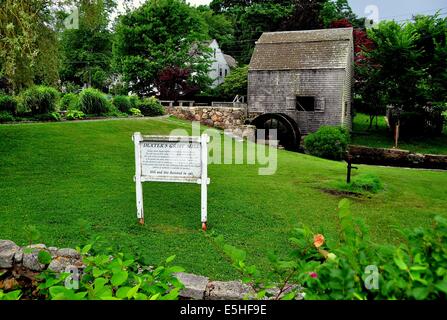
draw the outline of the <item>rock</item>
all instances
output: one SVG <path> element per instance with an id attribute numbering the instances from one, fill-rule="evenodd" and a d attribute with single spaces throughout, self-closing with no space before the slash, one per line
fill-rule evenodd
<path id="1" fill-rule="evenodd" d="M 42 250 L 47 248 L 45 244 L 32 244 L 25 247 L 27 248 L 38 249 Z"/>
<path id="2" fill-rule="evenodd" d="M 20 249 L 15 253 L 14 258 L 15 263 L 22 263 L 23 257 L 23 251 L 24 250 Z"/>
<path id="3" fill-rule="evenodd" d="M 0 240 L 0 268 L 11 268 L 13 265 L 13 261 L 15 254 L 19 249 L 20 251 L 20 247 L 15 244 L 14 242 L 7 240 Z"/>
<path id="4" fill-rule="evenodd" d="M 65 257 L 58 257 L 54 259 L 53 259 L 50 264 L 49 263 L 48 269 L 58 273 L 65 272 L 68 266 L 69 267 L 75 267 L 80 269 L 85 267 L 82 262 L 81 260 L 75 258 Z"/>
<path id="5" fill-rule="evenodd" d="M 22 263 L 23 267 L 33 271 L 42 271 L 45 269 L 45 265 L 39 263 L 38 259 L 38 255 L 41 250 L 40 250 L 36 248 L 31 250 L 31 252 L 24 251 Z"/>
<path id="6" fill-rule="evenodd" d="M 185 273 L 181 272 L 182 273 L 176 273 L 175 276 L 178 280 L 184 284 L 185 288 L 180 291 L 180 296 L 184 298 L 188 298 L 196 300 L 200 300 L 204 299 L 205 291 L 206 291 L 209 280 L 207 277 L 194 275 L 194 274 Z"/>
<path id="7" fill-rule="evenodd" d="M 230 281 L 228 282 L 216 281 L 208 283 L 205 295 L 205 300 L 241 300 L 245 297 L 252 292 L 248 286 L 239 281 Z"/>
<path id="8" fill-rule="evenodd" d="M 70 248 L 63 248 L 58 250 L 57 249 L 56 255 L 60 257 L 67 257 L 76 259 L 80 259 L 81 257 L 79 253 L 75 250 Z"/>
<path id="9" fill-rule="evenodd" d="M 57 251 L 60 250 L 56 247 L 48 247 L 48 249 L 47 249 L 52 256 L 53 258 L 57 256 Z"/>

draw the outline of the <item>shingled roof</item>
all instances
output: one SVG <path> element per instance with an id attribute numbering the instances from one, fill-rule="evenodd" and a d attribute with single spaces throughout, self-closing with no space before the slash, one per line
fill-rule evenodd
<path id="1" fill-rule="evenodd" d="M 250 64 L 249 70 L 291 70 L 314 69 L 331 69 L 346 68 L 349 61 L 349 57 L 350 53 L 353 49 L 353 28 L 338 28 L 336 29 L 330 29 L 299 31 L 275 32 L 263 33 L 257 42 Z"/>

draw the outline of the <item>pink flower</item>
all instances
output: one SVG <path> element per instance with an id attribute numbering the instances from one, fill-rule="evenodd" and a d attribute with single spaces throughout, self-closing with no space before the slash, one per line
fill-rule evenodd
<path id="1" fill-rule="evenodd" d="M 309 273 L 310 277 L 315 279 L 319 277 L 318 276 L 316 272 L 311 272 Z"/>

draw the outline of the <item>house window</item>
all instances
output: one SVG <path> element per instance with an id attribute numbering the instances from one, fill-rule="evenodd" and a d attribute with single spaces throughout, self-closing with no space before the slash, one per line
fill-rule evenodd
<path id="1" fill-rule="evenodd" d="M 222 69 L 223 68 L 219 68 L 219 73 L 221 78 L 223 74 Z"/>
<path id="2" fill-rule="evenodd" d="M 229 70 L 225 69 L 225 78 L 228 74 L 228 71 Z"/>
<path id="3" fill-rule="evenodd" d="M 216 58 L 216 49 L 214 49 L 213 52 L 214 54 L 214 58 Z"/>
<path id="4" fill-rule="evenodd" d="M 311 112 L 315 111 L 315 97 L 305 96 L 297 96 L 296 99 L 296 109 L 299 111 L 304 111 Z"/>

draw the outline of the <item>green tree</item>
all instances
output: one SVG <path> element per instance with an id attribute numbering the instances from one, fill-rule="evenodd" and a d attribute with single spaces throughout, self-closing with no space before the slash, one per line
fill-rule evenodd
<path id="1" fill-rule="evenodd" d="M 74 29 L 64 30 L 61 34 L 60 45 L 61 59 L 62 61 L 60 73 L 62 81 L 74 83 L 81 86 L 87 83 L 93 87 L 100 89 L 105 90 L 111 75 L 112 43 L 112 33 L 108 28 L 110 21 L 110 14 L 116 6 L 116 2 L 109 0 L 80 0 L 75 3 L 79 8 L 79 29 Z"/>
<path id="2" fill-rule="evenodd" d="M 2 39 L 0 43 L 0 75 L 8 91 L 17 92 L 22 88 L 30 86 L 35 82 L 39 83 L 55 85 L 58 79 L 58 67 L 59 60 L 57 56 L 57 38 L 54 28 L 55 17 L 54 16 L 54 8 L 61 3 L 51 0 L 3 0 L 0 4 L 0 38 Z"/>
<path id="3" fill-rule="evenodd" d="M 247 96 L 248 76 L 248 64 L 240 67 L 234 68 L 229 75 L 225 78 L 225 82 L 220 85 L 218 89 L 223 95 L 229 98 L 233 98 L 237 95 Z"/>
<path id="4" fill-rule="evenodd" d="M 326 27 L 334 20 L 343 18 L 356 20 L 356 18 L 346 0 L 339 0 L 335 1 L 329 0 L 213 0 L 210 6 L 215 12 L 223 15 L 232 21 L 234 28 L 234 42 L 226 43 L 223 49 L 234 56 L 242 63 L 249 63 L 254 48 L 255 42 L 263 32 L 316 29 Z"/>
<path id="5" fill-rule="evenodd" d="M 180 0 L 150 0 L 139 8 L 122 16 L 116 27 L 116 37 L 113 49 L 115 67 L 122 75 L 125 82 L 129 84 L 130 89 L 142 96 L 147 96 L 158 92 L 155 84 L 159 81 L 165 70 L 169 68 L 188 70 L 190 74 L 188 81 L 201 89 L 210 83 L 207 74 L 209 67 L 209 55 L 203 43 L 208 37 L 208 27 L 198 11 Z"/>
<path id="6" fill-rule="evenodd" d="M 196 8 L 198 10 L 208 26 L 208 34 L 210 39 L 216 39 L 222 49 L 234 43 L 234 28 L 231 20 L 225 15 L 216 13 L 207 6 L 200 6 Z"/>

